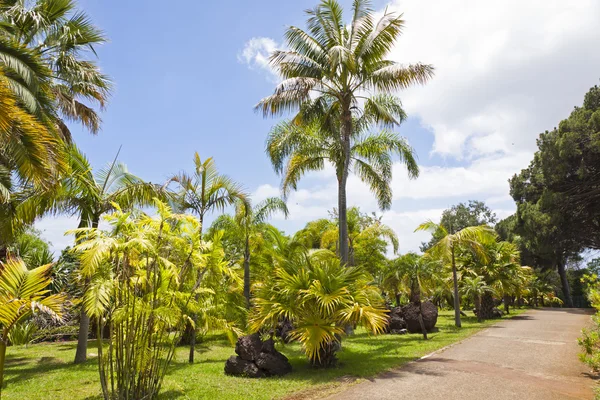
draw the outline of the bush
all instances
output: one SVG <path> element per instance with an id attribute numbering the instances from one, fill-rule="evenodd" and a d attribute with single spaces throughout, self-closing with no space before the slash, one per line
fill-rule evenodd
<path id="1" fill-rule="evenodd" d="M 26 345 L 32 342 L 34 335 L 38 328 L 34 322 L 30 321 L 25 321 L 15 325 L 12 329 L 8 335 L 9 343 L 14 346 Z"/>
<path id="2" fill-rule="evenodd" d="M 49 342 L 69 340 L 73 340 L 77 338 L 79 327 L 76 325 L 62 325 L 64 326 L 59 326 L 41 329 L 38 329 L 33 335 L 32 342 Z"/>

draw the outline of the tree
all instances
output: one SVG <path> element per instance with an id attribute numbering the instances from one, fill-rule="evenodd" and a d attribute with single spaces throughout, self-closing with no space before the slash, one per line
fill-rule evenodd
<path id="1" fill-rule="evenodd" d="M 456 327 L 461 327 L 460 312 L 460 301 L 458 287 L 457 264 L 457 259 L 458 253 L 464 249 L 477 255 L 477 256 L 485 259 L 486 255 L 482 243 L 490 242 L 495 240 L 495 234 L 492 228 L 485 225 L 473 227 L 467 227 L 455 233 L 449 233 L 447 229 L 443 225 L 435 223 L 431 221 L 427 221 L 419 226 L 415 231 L 428 231 L 432 233 L 441 232 L 441 239 L 432 247 L 427 252 L 433 259 L 437 259 L 441 261 L 446 265 L 450 265 L 452 269 L 453 288 L 454 298 L 455 323 Z"/>
<path id="2" fill-rule="evenodd" d="M 432 279 L 434 272 L 434 266 L 436 263 L 431 261 L 428 257 L 424 257 L 420 256 L 415 253 L 408 253 L 399 257 L 393 261 L 394 268 L 398 271 L 398 275 L 402 277 L 403 286 L 408 289 L 409 297 L 409 301 L 417 306 L 419 310 L 419 321 L 424 339 L 427 340 L 427 331 L 423 322 L 422 315 L 422 301 L 421 294 L 426 287 L 426 283 Z"/>
<path id="3" fill-rule="evenodd" d="M 207 214 L 216 210 L 222 211 L 228 206 L 232 205 L 238 200 L 247 205 L 248 201 L 246 193 L 241 186 L 233 181 L 227 176 L 219 174 L 213 159 L 208 157 L 203 163 L 197 151 L 194 155 L 194 172 L 191 176 L 183 172 L 171 178 L 170 182 L 175 182 L 179 185 L 179 189 L 176 193 L 174 203 L 176 208 L 184 212 L 190 211 L 198 215 L 200 221 L 199 234 L 202 235 L 204 219 Z M 194 363 L 195 345 L 195 331 L 191 330 L 188 335 L 190 344 L 189 363 Z M 196 315 L 191 317 L 196 322 Z"/>
<path id="4" fill-rule="evenodd" d="M 338 197 L 340 258 L 345 265 L 349 263 L 346 186 L 352 163 L 358 164 L 359 176 L 368 183 L 372 190 L 382 194 L 392 170 L 373 169 L 375 160 L 388 158 L 390 153 L 400 152 L 403 159 L 407 155 L 405 143 L 398 143 L 397 138 L 388 133 L 386 137 L 365 138 L 364 148 L 377 140 L 383 148 L 371 157 L 352 148 L 360 141 L 358 120 L 362 119 L 366 125 L 379 124 L 388 127 L 397 126 L 404 117 L 400 102 L 392 93 L 418 83 L 426 83 L 433 74 L 433 67 L 422 63 L 405 66 L 385 58 L 401 33 L 404 23 L 400 16 L 386 11 L 376 23 L 368 0 L 355 0 L 352 7 L 353 17 L 349 24 L 343 23 L 342 8 L 336 0 L 323 0 L 315 9 L 307 11 L 308 32 L 292 25 L 285 33 L 288 50 L 274 52 L 270 59 L 272 67 L 279 73 L 283 80 L 276 88 L 273 94 L 261 100 L 256 107 L 264 116 L 281 114 L 291 111 L 298 111 L 293 122 L 300 132 L 312 131 L 311 135 L 296 134 L 289 123 L 276 129 L 275 135 L 284 137 L 287 131 L 302 142 L 287 140 L 271 157 L 276 168 L 282 171 L 284 158 L 291 156 L 294 161 L 285 176 L 292 172 L 291 178 L 284 178 L 292 188 L 303 173 L 309 170 L 322 169 L 325 157 L 335 165 L 338 182 Z M 387 205 L 387 196 L 381 196 L 379 205 Z M 320 145 L 319 140 L 326 140 L 326 146 Z M 275 142 L 273 133 L 268 141 Z M 364 160 L 352 159 L 358 155 Z M 409 172 L 415 176 L 416 168 Z"/>
<path id="5" fill-rule="evenodd" d="M 461 283 L 461 293 L 463 296 L 470 297 L 473 299 L 474 304 L 478 321 L 481 322 L 483 321 L 483 314 L 481 311 L 481 300 L 484 295 L 492 291 L 491 287 L 487 285 L 483 277 L 481 276 L 477 276 L 473 277 L 464 277 Z"/>
<path id="6" fill-rule="evenodd" d="M 454 233 L 459 231 L 466 227 L 486 225 L 495 226 L 497 219 L 495 214 L 484 202 L 475 200 L 469 200 L 468 204 L 462 203 L 453 206 L 442 213 L 440 224 L 447 228 L 449 232 Z M 427 243 L 422 243 L 421 250 L 425 252 L 441 239 L 442 232 L 435 232 L 432 236 L 431 240 Z"/>
<path id="7" fill-rule="evenodd" d="M 78 9 L 74 0 L 36 0 L 32 3 L 18 0 L 1 0 L 0 5 L 0 29 L 5 36 L 40 58 L 49 71 L 49 106 L 52 110 L 52 118 L 64 137 L 69 141 L 71 134 L 65 121 L 78 121 L 95 134 L 100 130 L 101 119 L 91 105 L 97 105 L 102 109 L 105 105 L 112 86 L 108 77 L 102 73 L 96 63 L 84 58 L 89 55 L 96 56 L 95 47 L 106 42 L 105 34 L 98 29 L 84 11 Z M 29 95 L 26 104 L 37 107 L 34 96 Z M 21 93 L 32 94 L 32 92 L 20 90 Z M 17 67 L 14 63 L 11 67 Z"/>
<path id="8" fill-rule="evenodd" d="M 34 216 L 52 214 L 66 214 L 77 216 L 79 220 L 79 228 L 91 227 L 97 229 L 102 215 L 115 211 L 117 206 L 126 209 L 136 206 L 145 206 L 152 205 L 155 197 L 164 198 L 166 194 L 163 187 L 145 181 L 129 172 L 126 165 L 117 161 L 118 154 L 110 164 L 94 173 L 92 167 L 87 159 L 73 144 L 69 152 L 69 171 L 50 188 L 41 192 L 35 191 L 30 194 L 28 201 L 24 202 L 22 206 L 25 214 Z M 82 307 L 77 351 L 75 358 L 76 363 L 84 362 L 87 357 L 87 344 L 89 325 L 89 318 Z M 76 242 L 83 238 L 76 236 Z"/>
<path id="9" fill-rule="evenodd" d="M 598 249 L 600 245 L 598 238 L 600 229 L 600 209 L 599 205 L 600 169 L 599 133 L 600 129 L 600 88 L 594 85 L 585 96 L 582 107 L 576 107 L 568 118 L 560 122 L 558 128 L 542 133 L 537 141 L 538 150 L 529 166 L 511 179 L 511 194 L 517 204 L 517 233 L 522 237 L 527 248 L 547 265 L 557 270 L 560 276 L 563 296 L 568 307 L 573 306 L 566 270 L 567 260 L 587 248 Z"/>
<path id="10" fill-rule="evenodd" d="M 9 247 L 8 252 L 14 257 L 21 258 L 30 269 L 36 268 L 43 265 L 52 264 L 54 260 L 53 254 L 50 250 L 50 244 L 41 237 L 41 232 L 31 227 L 28 227 L 16 237 L 14 241 Z"/>
<path id="11" fill-rule="evenodd" d="M 60 319 L 62 314 L 62 307 L 65 297 L 61 294 L 49 294 L 48 287 L 51 283 L 50 272 L 53 265 L 49 264 L 29 270 L 23 260 L 10 257 L 4 262 L 0 262 L 0 369 L 0 394 L 2 388 L 5 357 L 9 334 L 14 326 L 36 312 L 44 312 L 56 319 Z"/>
<path id="12" fill-rule="evenodd" d="M 97 334 L 99 338 L 106 324 L 111 334 L 106 347 L 102 340 L 98 340 L 98 359 L 100 379 L 104 399 L 150 399 L 157 398 L 165 375 L 175 352 L 175 347 L 189 319 L 186 311 L 202 290 L 200 278 L 188 289 L 183 283 L 188 270 L 194 271 L 191 276 L 204 276 L 195 273 L 197 269 L 207 271 L 212 263 L 222 264 L 222 251 L 202 242 L 199 233 L 199 221 L 195 216 L 175 214 L 165 203 L 155 200 L 157 215 L 152 217 L 136 210 L 125 212 L 119 209 L 107 218 L 113 227 L 112 232 L 105 232 L 95 228 L 83 228 L 76 231 L 84 239 L 75 248 L 81 255 L 81 271 L 90 283 L 83 298 L 83 306 L 86 312 L 96 320 Z"/>
<path id="13" fill-rule="evenodd" d="M 364 266 L 368 272 L 374 275 L 378 274 L 386 262 L 387 246 L 391 245 L 393 252 L 397 254 L 399 242 L 396 235 L 392 228 L 382 222 L 382 217 L 379 217 L 373 213 L 372 215 L 361 213 L 359 207 L 351 207 L 347 213 L 348 229 L 349 251 L 349 265 L 353 266 L 360 265 Z M 320 243 L 320 247 L 335 251 L 339 248 L 339 228 L 337 210 L 332 213 L 333 220 L 322 233 Z"/>
<path id="14" fill-rule="evenodd" d="M 265 227 L 265 223 L 273 213 L 282 212 L 286 218 L 288 215 L 288 210 L 284 200 L 275 197 L 271 197 L 264 200 L 253 207 L 243 202 L 239 201 L 236 205 L 236 211 L 234 216 L 224 215 L 216 219 L 212 225 L 211 230 L 222 230 L 232 232 L 241 240 L 243 248 L 244 291 L 243 290 L 247 308 L 250 308 L 250 300 L 251 278 L 250 274 L 251 250 L 251 241 L 261 234 L 261 230 Z"/>
<path id="15" fill-rule="evenodd" d="M 259 285 L 250 324 L 253 331 L 274 329 L 281 319 L 289 319 L 295 328 L 289 335 L 301 343 L 310 363 L 317 366 L 333 366 L 336 361 L 335 353 L 339 348 L 339 343 L 344 333 L 345 326 L 361 323 L 370 331 L 376 334 L 382 332 L 387 323 L 386 311 L 376 287 L 369 285 L 373 278 L 361 267 L 345 267 L 335 255 L 327 250 L 321 250 L 288 261 L 276 268 L 271 279 Z"/>

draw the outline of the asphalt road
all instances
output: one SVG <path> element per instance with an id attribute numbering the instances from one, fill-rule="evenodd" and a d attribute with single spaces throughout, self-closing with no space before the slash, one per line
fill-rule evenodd
<path id="1" fill-rule="evenodd" d="M 390 399 L 465 400 L 552 400 L 593 399 L 593 388 L 595 381 L 590 377 L 588 368 L 577 359 L 579 349 L 577 343 L 581 328 L 590 322 L 590 311 L 574 309 L 542 309 L 527 312 L 510 320 L 503 321 L 449 348 L 368 381 L 356 384 L 328 399 L 333 400 Z"/>

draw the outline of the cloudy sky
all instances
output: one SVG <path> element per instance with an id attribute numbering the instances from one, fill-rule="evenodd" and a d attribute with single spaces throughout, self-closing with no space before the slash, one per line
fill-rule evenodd
<path id="1" fill-rule="evenodd" d="M 395 229 L 400 239 L 401 251 L 416 250 L 427 235 L 413 233 L 415 226 L 427 219 L 438 220 L 443 209 L 469 199 L 484 200 L 502 218 L 514 212 L 514 205 L 508 193 L 508 178 L 529 164 L 538 134 L 557 125 L 600 78 L 600 54 L 596 49 L 600 40 L 600 2 L 593 0 L 468 1 L 399 0 L 373 2 L 373 7 L 379 14 L 385 9 L 404 14 L 405 30 L 389 58 L 402 63 L 423 62 L 435 65 L 436 74 L 429 84 L 398 93 L 410 118 L 398 130 L 417 151 L 422 175 L 411 182 L 399 163 L 394 169 L 392 209 L 383 214 L 384 221 Z M 286 2 L 281 1 L 225 2 L 209 5 L 184 0 L 165 21 L 163 1 L 108 2 L 99 0 L 85 0 L 82 5 L 110 38 L 110 43 L 99 50 L 100 64 L 115 80 L 116 92 L 104 116 L 104 131 L 95 138 L 82 131 L 75 138 L 97 167 L 111 159 L 122 143 L 121 158 L 133 172 L 153 182 L 162 182 L 172 173 L 191 168 L 193 150 L 205 158 L 212 155 L 222 171 L 245 185 L 256 200 L 279 195 L 279 181 L 264 154 L 264 138 L 276 120 L 263 118 L 252 111 L 254 103 L 271 92 L 278 79 L 268 67 L 268 53 L 285 46 L 282 36 L 287 25 L 305 26 L 303 10 L 314 6 L 317 0 Z M 336 182 L 331 169 L 308 175 L 288 201 L 291 214 L 288 220 L 276 216 L 273 223 L 291 234 L 310 220 L 325 216 L 336 204 Z M 58 251 L 73 240 L 62 233 L 76 225 L 76 217 L 66 216 L 39 221 L 37 225 Z M 368 213 L 378 209 L 366 186 L 355 177 L 349 178 L 348 201 Z M 349 10 L 350 1 L 340 1 Z"/>

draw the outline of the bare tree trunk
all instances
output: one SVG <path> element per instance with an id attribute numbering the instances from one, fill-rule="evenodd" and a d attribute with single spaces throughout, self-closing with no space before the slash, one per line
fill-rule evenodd
<path id="1" fill-rule="evenodd" d="M 352 116 L 350 110 L 350 103 L 342 105 L 342 120 L 341 135 L 344 157 L 342 171 L 338 171 L 338 207 L 339 229 L 339 244 L 340 260 L 344 265 L 348 265 L 349 261 L 348 225 L 347 222 L 347 208 L 346 187 L 349 170 L 350 154 L 350 139 L 352 131 Z"/>
<path id="2" fill-rule="evenodd" d="M 81 308 L 79 329 L 77 346 L 76 353 L 74 361 L 76 364 L 85 362 L 87 359 L 87 353 L 89 329 L 90 320 L 89 317 L 85 311 L 83 304 L 82 304 Z M 100 337 L 96 340 L 103 340 Z"/>
<path id="3" fill-rule="evenodd" d="M 573 302 L 571 297 L 569 284 L 566 273 L 565 264 L 561 258 L 557 264 L 558 271 L 561 281 L 563 295 L 565 299 L 565 305 L 570 308 L 573 308 Z"/>
<path id="4" fill-rule="evenodd" d="M 451 250 L 452 262 L 453 286 L 454 300 L 455 322 L 455 327 L 461 327 L 460 308 L 460 302 L 458 288 L 458 282 L 456 264 L 455 259 L 454 246 Z"/>

